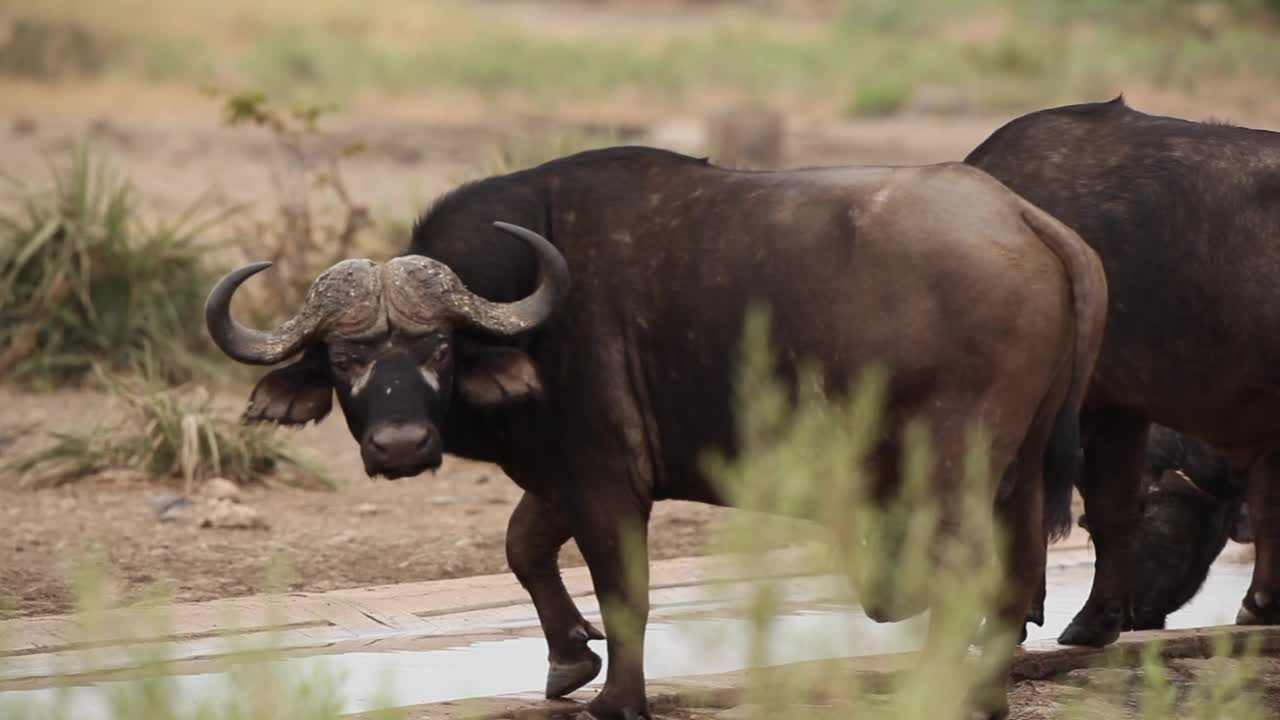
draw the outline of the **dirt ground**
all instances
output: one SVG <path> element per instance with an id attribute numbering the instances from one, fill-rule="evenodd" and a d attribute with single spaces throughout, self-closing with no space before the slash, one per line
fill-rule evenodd
<path id="1" fill-rule="evenodd" d="M 452 460 L 435 475 L 393 482 L 367 480 L 360 471 L 357 450 L 337 416 L 297 434 L 296 440 L 345 482 L 335 493 L 282 489 L 247 490 L 243 502 L 259 511 L 270 527 L 257 530 L 208 529 L 161 521 L 150 499 L 170 489 L 133 481 L 90 482 L 35 492 L 17 489 L 12 475 L 0 475 L 0 598 L 10 598 L 13 613 L 28 616 L 69 610 L 68 565 L 89 543 L 100 543 L 131 594 L 158 583 L 183 602 L 246 594 L 264 589 L 272 559 L 282 558 L 291 569 L 289 589 L 314 591 L 507 571 L 502 545 L 506 522 L 519 490 L 495 468 Z M 61 89 L 0 87 L 0 94 L 16 101 L 0 107 L 0 165 L 8 175 L 43 178 L 46 159 L 87 136 L 134 182 L 147 208 L 174 213 L 205 192 L 215 208 L 248 202 L 253 213 L 268 212 L 276 200 L 265 158 L 271 143 L 264 131 L 220 128 L 215 103 L 146 90 Z M 587 122 L 633 128 L 629 140 L 694 152 L 703 150 L 702 117 L 694 108 L 687 117 L 645 118 L 641 111 L 603 108 L 591 118 L 499 117 L 465 106 L 446 107 L 409 99 L 396 104 L 366 105 L 341 114 L 330 125 L 343 139 L 360 138 L 369 148 L 345 166 L 351 192 L 379 213 L 407 220 L 427 206 L 434 195 L 480 172 L 503 142 L 525 142 L 565 127 L 583 127 Z M 919 163 L 959 159 L 1008 117 L 905 117 L 845 122 L 816 119 L 797 111 L 789 115 L 783 164 Z M 102 417 L 103 396 L 85 390 L 33 395 L 0 388 L 0 436 L 26 436 L 19 428 L 80 429 Z M 709 528 L 731 511 L 667 502 L 658 507 L 650 535 L 653 559 L 698 553 Z M 1175 101 L 1138 92 L 1129 97 L 1151 109 L 1178 108 Z M 581 563 L 571 544 L 562 559 L 566 566 Z M 234 413 L 244 394 L 224 397 Z M 0 465 L 17 449 L 0 447 Z"/>
<path id="2" fill-rule="evenodd" d="M 1009 691 L 1010 720 L 1127 720 L 1148 717 L 1221 717 L 1207 714 L 1204 708 L 1198 706 L 1210 692 L 1219 693 L 1219 703 L 1240 698 L 1237 685 L 1231 685 L 1236 691 L 1228 691 L 1223 681 L 1233 675 L 1249 673 L 1238 660 L 1222 658 L 1213 659 L 1185 658 L 1169 660 L 1167 676 L 1170 704 L 1168 714 L 1160 714 L 1153 697 L 1144 697 L 1148 681 L 1140 669 L 1088 668 L 1071 671 L 1056 679 L 1015 683 Z M 1271 719 L 1280 717 L 1280 659 L 1263 656 L 1251 670 L 1254 681 L 1248 685 L 1247 707 L 1260 707 L 1262 714 L 1246 716 Z M 655 720 L 752 720 L 767 717 L 759 706 L 741 705 L 732 708 L 698 707 L 660 707 L 654 713 Z M 811 705 L 812 717 L 843 717 L 839 705 Z M 1244 717 L 1243 708 L 1236 705 L 1237 714 L 1227 717 Z"/>
<path id="3" fill-rule="evenodd" d="M 311 591 L 508 572 L 503 548 L 507 519 L 521 493 L 497 467 L 450 458 L 439 472 L 401 481 L 369 480 L 362 472 L 357 449 L 339 416 L 293 434 L 294 443 L 312 458 L 322 461 L 342 483 L 336 492 L 275 486 L 243 489 L 239 503 L 254 509 L 266 523 L 266 528 L 202 528 L 191 522 L 162 520 L 151 499 L 176 493 L 177 487 L 126 476 L 85 481 L 38 491 L 16 489 L 10 477 L 0 484 L 0 598 L 9 598 L 19 616 L 67 612 L 73 600 L 68 580 L 76 562 L 103 551 L 125 594 L 136 595 L 152 588 L 167 591 L 177 601 L 197 601 L 281 589 L 268 583 L 274 568 L 283 568 L 286 589 Z M 33 422 L 47 429 L 75 429 L 100 397 L 88 391 L 30 395 L 0 391 L 0 436 Z M 653 559 L 699 555 L 709 526 L 727 511 L 688 503 L 663 503 L 654 514 L 651 546 Z M 561 555 L 564 566 L 583 564 L 572 542 Z M 27 438 L 0 452 L 0 464 L 32 443 Z M 228 394 L 226 406 L 237 400 Z"/>

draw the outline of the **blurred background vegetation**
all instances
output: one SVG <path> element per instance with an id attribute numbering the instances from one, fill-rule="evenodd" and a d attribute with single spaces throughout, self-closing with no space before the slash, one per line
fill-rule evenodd
<path id="1" fill-rule="evenodd" d="M 948 93 L 977 107 L 1006 108 L 1064 101 L 1114 92 L 1118 84 L 1137 81 L 1177 89 L 1274 77 L 1280 70 L 1280 45 L 1274 41 L 1280 6 L 1275 0 L 782 0 L 721 0 L 486 2 L 380 0 L 357 4 L 326 0 L 191 2 L 43 0 L 39 3 L 5 0 L 2 13 L 11 19 L 7 40 L 0 49 L 0 72 L 42 81 L 82 78 L 111 78 L 184 87 L 210 83 L 250 86 L 293 101 L 326 102 L 378 94 L 465 96 L 518 107 L 548 107 L 617 98 L 644 98 L 645 104 L 676 107 L 697 99 L 740 93 L 764 94 L 850 113 L 885 113 L 930 93 Z"/>

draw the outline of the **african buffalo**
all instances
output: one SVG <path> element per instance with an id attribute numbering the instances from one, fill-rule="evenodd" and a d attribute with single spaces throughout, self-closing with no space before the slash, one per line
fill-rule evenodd
<path id="1" fill-rule="evenodd" d="M 1199 437 L 1249 475 L 1249 509 L 1257 550 L 1255 573 L 1237 620 L 1241 623 L 1280 623 L 1280 518 L 1271 517 L 1280 507 L 1280 361 L 1280 245 L 1280 133 L 1145 114 L 1131 108 L 1119 97 L 1108 102 L 1080 104 L 1038 111 L 1009 121 L 969 154 L 964 162 L 982 169 L 1077 231 L 1102 259 L 1108 280 L 1109 304 L 1104 343 L 1082 416 L 1083 468 L 1079 482 L 1098 556 L 1090 599 L 1058 639 L 1065 644 L 1103 646 L 1132 624 L 1133 542 L 1138 516 L 1138 494 L 1149 423 L 1156 422 Z"/>
<path id="2" fill-rule="evenodd" d="M 581 153 L 462 186 L 442 197 L 416 222 L 406 253 L 386 263 L 346 260 L 319 275 L 298 315 L 269 333 L 244 328 L 229 316 L 229 303 L 238 286 L 269 263 L 254 263 L 227 274 L 210 292 L 206 317 L 210 335 L 226 354 L 242 362 L 266 365 L 300 355 L 292 364 L 268 372 L 253 389 L 245 419 L 297 425 L 324 417 L 335 391 L 370 476 L 406 477 L 440 465 L 442 451 L 497 464 L 526 492 L 509 519 L 507 561 L 536 606 L 549 649 L 548 696 L 564 695 L 594 679 L 602 664 L 586 643 L 602 635 L 584 620 L 559 578 L 557 551 L 572 536 L 583 554 L 602 605 L 609 661 L 606 684 L 587 708 L 596 718 L 647 716 L 642 639 L 648 612 L 647 561 L 624 583 L 623 531 L 644 529 L 655 500 L 678 499 L 723 504 L 699 462 L 704 450 L 735 451 L 734 373 L 746 309 L 757 301 L 771 308 L 773 349 L 784 377 L 793 379 L 805 358 L 823 362 L 828 392 L 842 393 L 855 372 L 873 362 L 889 371 L 885 430 L 875 451 L 881 487 L 892 487 L 902 427 L 912 417 L 927 422 L 939 463 L 932 479 L 941 497 L 959 487 L 968 428 L 977 421 L 989 432 L 992 469 L 1000 480 L 993 507 L 1013 536 L 1008 564 L 1014 583 L 998 609 L 999 619 L 1020 623 L 1044 564 L 1044 509 L 1068 503 L 1078 442 L 1078 410 L 1101 342 L 1106 290 L 1100 262 L 1073 232 L 981 172 L 960 163 L 910 168 L 866 167 L 767 172 L 731 171 L 692 157 L 650 148 L 620 147 Z M 900 619 L 923 610 L 913 598 L 900 606 L 867 608 L 878 619 Z M 983 706 L 997 717 L 1006 711 L 1000 689 Z M 1057 531 L 1070 526 L 1070 512 L 1048 518 Z"/>
<path id="3" fill-rule="evenodd" d="M 1239 542 L 1251 542 L 1244 500 L 1246 486 L 1244 477 L 1232 471 L 1227 460 L 1200 441 L 1162 426 L 1153 425 L 1149 432 L 1140 498 L 1141 513 L 1135 538 L 1134 615 L 1133 630 L 1164 629 L 1166 616 L 1189 602 L 1202 587 L 1211 566 L 1229 539 Z M 1080 517 L 1079 524 L 1089 530 L 1087 514 Z"/>

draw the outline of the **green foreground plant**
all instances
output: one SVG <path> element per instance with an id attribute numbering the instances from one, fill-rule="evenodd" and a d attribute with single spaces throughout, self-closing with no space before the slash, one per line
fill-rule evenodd
<path id="1" fill-rule="evenodd" d="M 872 366 L 852 380 L 848 393 L 829 395 L 815 367 L 803 368 L 789 382 L 780 376 L 770 350 L 768 313 L 757 310 L 748 315 L 737 382 L 738 444 L 734 458 L 709 453 L 705 468 L 735 505 L 754 512 L 732 516 L 715 537 L 714 547 L 736 560 L 745 574 L 755 574 L 779 561 L 767 555 L 788 544 L 787 576 L 833 574 L 850 580 L 831 601 L 891 608 L 895 603 L 928 600 L 928 635 L 913 633 L 923 652 L 891 672 L 868 672 L 837 661 L 774 666 L 748 675 L 743 699 L 759 718 L 874 718 L 878 720 L 940 720 L 963 717 L 964 702 L 1004 672 L 998 658 L 1016 642 L 1017 627 L 1001 627 L 992 612 L 1006 586 L 1000 558 L 1005 536 L 993 520 L 989 439 L 976 427 L 971 433 L 961 488 L 937 489 L 929 482 L 937 459 L 924 426 L 909 424 L 905 430 L 900 489 L 888 501 L 874 502 L 874 478 L 865 471 L 870 450 L 882 434 L 887 375 Z M 1265 706 L 1258 688 L 1257 643 L 1235 648 L 1225 635 L 1214 638 L 1214 658 L 1239 660 L 1217 666 L 1190 685 L 1172 683 L 1158 642 L 1144 646 L 1142 657 L 1127 656 L 1119 646 L 1111 649 L 1108 667 L 1128 668 L 1125 687 L 1096 688 L 1072 696 L 1064 685 L 1050 716 L 1066 718 L 1262 718 Z M 791 634 L 781 641 L 771 630 L 788 608 L 785 577 L 760 580 L 738 608 L 750 622 L 746 666 L 767 667 L 782 649 L 775 643 L 828 649 L 843 626 L 835 621 L 808 635 Z M 809 527 L 761 522 L 761 513 L 790 515 L 816 521 Z M 981 629 L 995 638 L 986 657 L 969 650 Z M 1096 714 L 1100 701 L 1110 714 Z"/>
<path id="2" fill-rule="evenodd" d="M 111 681 L 101 687 L 101 704 L 109 720 L 336 720 L 344 714 L 341 690 L 347 676 L 319 661 L 303 669 L 283 663 L 284 639 L 277 629 L 249 638 L 226 637 L 226 653 L 215 660 L 219 692 L 195 698 L 167 666 L 174 660 L 174 646 L 162 641 L 175 635 L 172 608 L 160 596 L 141 603 L 125 603 L 103 552 L 91 552 L 78 558 L 70 572 L 77 607 L 75 634 L 62 640 L 85 649 L 77 661 L 68 660 L 55 667 L 55 678 L 46 697 L 31 700 L 9 697 L 0 690 L 0 716 L 7 720 L 78 720 L 81 716 L 73 703 L 89 683 L 80 675 L 108 658 L 125 658 L 124 670 L 112 674 Z M 396 720 L 404 715 L 390 706 L 385 680 L 375 694 L 376 720 Z M 267 583 L 273 592 L 283 592 L 287 566 L 277 561 L 268 571 Z M 277 602 L 267 604 L 267 625 L 281 627 L 283 606 Z M 223 618 L 225 627 L 238 627 L 241 619 L 229 614 Z"/>
<path id="3" fill-rule="evenodd" d="M 117 422 L 83 431 L 51 434 L 52 443 L 12 463 L 24 486 L 40 487 L 61 484 L 108 471 L 139 472 L 145 476 L 182 480 L 188 492 L 195 483 L 218 476 L 243 484 L 275 481 L 298 485 L 332 487 L 337 483 L 330 473 L 289 445 L 278 428 L 243 424 L 217 412 L 209 392 L 201 385 L 166 387 L 152 367 L 144 367 L 137 381 L 122 381 L 95 367 L 95 374 L 113 398 L 124 403 L 127 415 Z"/>
<path id="4" fill-rule="evenodd" d="M 148 224 L 141 219 L 131 184 L 117 176 L 84 145 L 75 147 L 66 166 L 51 164 L 52 186 L 45 190 L 26 189 L 17 209 L 0 216 L 0 373 L 7 381 L 42 386 L 79 381 L 99 362 L 110 369 L 122 369 L 145 361 L 153 364 L 158 375 L 170 383 L 189 380 L 197 368 L 206 368 L 207 343 L 197 322 L 211 278 L 203 267 L 199 236 L 221 220 L 222 215 L 201 216 L 198 202 L 176 218 Z"/>

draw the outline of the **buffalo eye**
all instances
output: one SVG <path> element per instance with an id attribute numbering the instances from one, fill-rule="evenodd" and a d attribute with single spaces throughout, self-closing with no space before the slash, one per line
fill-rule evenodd
<path id="1" fill-rule="evenodd" d="M 429 363 L 434 366 L 438 366 L 442 365 L 448 360 L 450 349 L 448 342 L 442 342 L 432 350 L 429 359 Z"/>
<path id="2" fill-rule="evenodd" d="M 330 365 L 335 372 L 341 375 L 349 375 L 359 370 L 363 365 L 363 361 L 359 358 L 347 353 L 333 353 L 330 358 Z"/>

